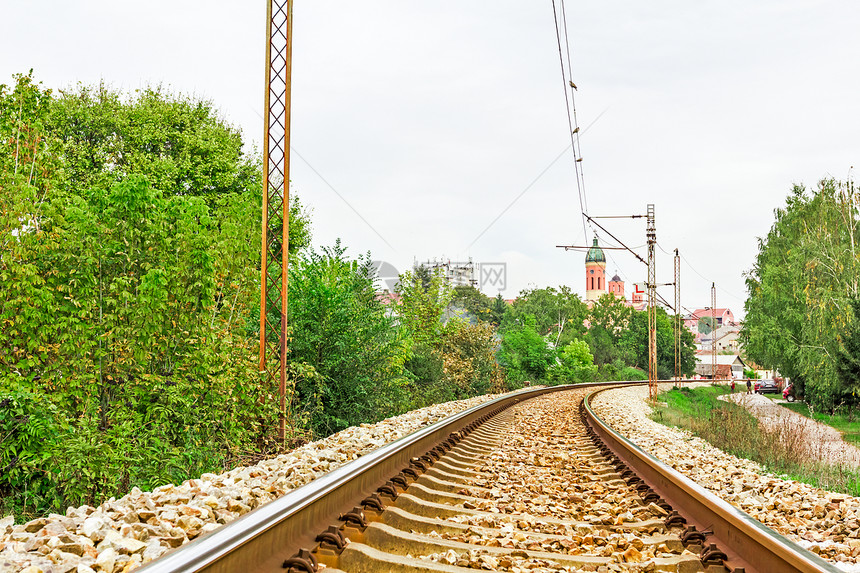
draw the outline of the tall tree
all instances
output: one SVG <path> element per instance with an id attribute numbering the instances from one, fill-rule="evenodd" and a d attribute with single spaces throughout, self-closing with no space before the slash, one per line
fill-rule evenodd
<path id="1" fill-rule="evenodd" d="M 486 296 L 473 286 L 467 285 L 458 285 L 453 288 L 451 301 L 449 305 L 450 314 L 461 314 L 470 321 L 492 322 L 494 317 L 493 312 L 493 300 Z"/>
<path id="2" fill-rule="evenodd" d="M 0 467 L 0 506 L 28 499 L 31 511 L 95 501 L 135 486 L 152 487 L 218 468 L 224 459 L 246 448 L 264 447 L 274 405 L 267 398 L 274 389 L 261 386 L 256 373 L 255 347 L 258 286 L 260 197 L 256 163 L 241 157 L 239 134 L 218 120 L 210 107 L 155 91 L 135 98 L 91 98 L 82 92 L 55 97 L 28 75 L 17 76 L 13 86 L 0 86 L 0 325 L 0 391 L 2 439 Z M 309 225 L 299 209 L 290 232 L 299 247 L 309 239 Z"/>
<path id="3" fill-rule="evenodd" d="M 95 186 L 107 187 L 133 174 L 144 175 L 154 188 L 174 194 L 202 196 L 210 202 L 220 194 L 237 193 L 260 186 L 258 161 L 244 154 L 240 131 L 220 118 L 212 103 L 201 99 L 172 94 L 160 87 L 146 87 L 127 97 L 103 83 L 94 87 L 80 85 L 74 90 L 64 91 L 54 102 L 45 126 L 59 139 L 64 160 L 65 188 L 76 191 Z"/>
<path id="4" fill-rule="evenodd" d="M 588 319 L 589 327 L 587 337 L 596 364 L 600 366 L 616 363 L 627 365 L 635 364 L 634 352 L 629 346 L 621 344 L 622 336 L 630 326 L 634 312 L 632 308 L 626 305 L 622 299 L 610 294 L 605 294 L 598 299 L 589 310 Z"/>
<path id="5" fill-rule="evenodd" d="M 839 379 L 844 396 L 849 402 L 857 402 L 860 398 L 860 299 L 855 298 L 850 300 L 852 319 L 843 337 L 836 357 L 835 364 L 836 373 Z"/>
<path id="6" fill-rule="evenodd" d="M 796 185 L 787 198 L 785 207 L 776 210 L 774 222 L 767 236 L 759 240 L 759 250 L 753 268 L 745 275 L 749 295 L 745 305 L 746 315 L 741 336 L 747 355 L 761 366 L 780 369 L 815 408 L 833 408 L 847 393 L 835 367 L 841 337 L 851 321 L 850 299 L 858 298 L 857 216 L 858 196 L 852 184 L 843 184 L 832 180 L 822 180 L 814 191 Z"/>

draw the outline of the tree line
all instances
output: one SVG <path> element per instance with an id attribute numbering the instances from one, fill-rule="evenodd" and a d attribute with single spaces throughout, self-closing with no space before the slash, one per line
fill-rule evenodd
<path id="1" fill-rule="evenodd" d="M 383 300 L 370 253 L 352 254 L 344 244 L 312 247 L 312 215 L 295 199 L 290 210 L 288 443 L 277 442 L 278 392 L 258 371 L 261 159 L 246 152 L 240 132 L 221 117 L 210 102 L 148 87 L 126 95 L 101 84 L 54 92 L 38 84 L 31 72 L 0 88 L 0 513 L 14 512 L 21 518 L 80 504 L 94 504 L 135 487 L 149 489 L 264 456 L 356 424 L 371 422 L 433 403 L 518 388 L 524 384 L 641 378 L 647 362 L 646 318 L 607 295 L 590 310 L 568 287 L 525 290 L 510 304 L 469 287 L 453 287 L 439 274 L 419 265 L 400 276 L 394 302 Z M 662 312 L 657 318 L 660 376 L 673 372 L 671 320 Z M 685 370 L 692 371 L 692 339 L 685 341 Z"/>
<path id="2" fill-rule="evenodd" d="M 860 294 L 858 290 L 858 240 L 858 194 L 853 183 L 824 179 L 812 190 L 796 184 L 787 197 L 785 205 L 774 211 L 774 221 L 767 235 L 758 241 L 758 252 L 754 265 L 746 274 L 748 298 L 745 304 L 746 316 L 741 334 L 746 353 L 754 361 L 767 368 L 775 368 L 790 379 L 795 389 L 815 409 L 832 411 L 841 408 L 851 411 L 860 403 Z"/>

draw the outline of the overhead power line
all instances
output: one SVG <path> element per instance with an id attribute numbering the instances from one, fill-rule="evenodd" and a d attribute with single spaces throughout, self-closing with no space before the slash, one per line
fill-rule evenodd
<path id="1" fill-rule="evenodd" d="M 705 276 L 694 267 L 692 265 L 684 255 L 683 253 L 679 253 L 681 258 L 687 266 L 691 270 L 697 275 L 705 281 L 715 283 L 715 281 L 712 277 L 710 278 Z M 727 290 L 722 287 L 715 287 L 731 297 L 741 302 L 745 302 L 745 299 Z M 664 253 L 669 254 L 662 246 L 658 242 L 658 246 Z"/>
<path id="2" fill-rule="evenodd" d="M 587 236 L 586 222 L 587 200 L 581 164 L 582 158 L 579 136 L 580 130 L 577 122 L 574 92 L 578 89 L 572 78 L 572 68 L 570 54 L 570 45 L 566 22 L 566 14 L 564 6 L 564 0 L 560 0 L 561 12 L 561 24 L 559 20 L 559 9 L 556 4 L 556 0 L 552 0 L 552 4 L 562 80 L 564 89 L 565 103 L 574 162 L 578 195 L 582 217 L 583 233 Z M 565 51 L 567 56 L 567 66 L 565 66 Z M 564 49 L 562 45 L 562 36 L 564 40 Z"/>

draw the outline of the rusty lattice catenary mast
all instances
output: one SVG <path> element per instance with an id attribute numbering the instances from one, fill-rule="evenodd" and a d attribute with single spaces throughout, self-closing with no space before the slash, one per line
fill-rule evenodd
<path id="1" fill-rule="evenodd" d="M 647 225 L 646 232 L 648 252 L 648 281 L 646 285 L 648 297 L 647 305 L 648 313 L 648 340 L 649 358 L 648 365 L 649 387 L 649 397 L 653 399 L 657 394 L 657 360 L 656 337 L 656 270 L 655 253 L 656 237 L 655 214 L 654 204 L 647 204 Z"/>
<path id="2" fill-rule="evenodd" d="M 281 441 L 285 440 L 286 414 L 287 308 L 289 229 L 289 174 L 291 50 L 292 38 L 292 0 L 267 0 L 265 76 L 263 153 L 264 159 L 263 180 L 260 325 L 259 368 L 263 383 L 270 389 L 277 380 L 279 391 L 279 415 L 278 436 Z"/>

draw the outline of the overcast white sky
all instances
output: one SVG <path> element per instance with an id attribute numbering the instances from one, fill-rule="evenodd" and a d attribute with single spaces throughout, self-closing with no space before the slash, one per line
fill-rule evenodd
<path id="1" fill-rule="evenodd" d="M 297 0 L 295 7 L 292 145 L 313 168 L 293 154 L 292 188 L 313 211 L 314 244 L 331 245 L 339 236 L 354 255 L 367 251 L 404 271 L 415 259 L 442 258 L 507 264 L 507 299 L 524 287 L 567 284 L 584 294 L 583 254 L 556 249 L 557 244 L 584 244 L 573 166 L 569 153 L 552 166 L 497 222 L 481 233 L 569 144 L 551 1 L 363 2 Z M 668 252 L 679 247 L 687 262 L 682 265 L 682 304 L 690 308 L 710 305 L 710 281 L 717 281 L 717 303 L 741 314 L 745 292 L 742 273 L 753 264 L 757 237 L 764 236 L 794 182 L 814 186 L 821 177 L 847 178 L 858 157 L 860 4 L 841 1 L 766 0 L 754 1 L 609 0 L 566 4 L 580 126 L 593 125 L 581 139 L 587 199 L 591 215 L 644 213 L 647 202 L 656 204 L 658 243 Z M 0 84 L 31 67 L 48 88 L 101 81 L 129 90 L 154 82 L 209 99 L 254 142 L 261 141 L 265 1 L 233 1 L 3 0 L 0 28 Z M 629 255 L 611 251 L 607 273 L 619 272 L 629 283 L 644 281 L 646 268 Z M 610 230 L 644 255 L 645 221 L 608 221 Z M 672 282 L 672 258 L 658 250 L 658 282 Z M 318 172 L 369 224 L 364 222 L 314 171 Z M 662 288 L 665 298 L 673 300 L 671 287 Z"/>

